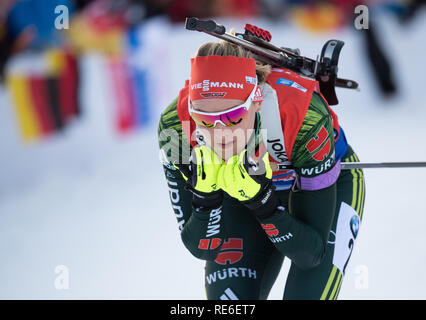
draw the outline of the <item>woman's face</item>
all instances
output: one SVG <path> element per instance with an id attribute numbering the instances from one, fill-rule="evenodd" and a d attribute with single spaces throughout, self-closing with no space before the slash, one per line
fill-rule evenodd
<path id="1" fill-rule="evenodd" d="M 252 102 L 248 111 L 248 115 L 239 123 L 233 126 L 228 127 L 219 122 L 212 129 L 204 126 L 198 125 L 198 128 L 206 141 L 218 155 L 222 157 L 225 161 L 243 150 L 253 133 L 254 129 L 255 114 L 260 110 L 261 104 L 260 102 Z M 227 110 L 245 102 L 241 100 L 229 99 L 204 99 L 202 100 L 197 100 L 192 102 L 192 107 L 196 110 L 207 112 L 219 112 Z"/>

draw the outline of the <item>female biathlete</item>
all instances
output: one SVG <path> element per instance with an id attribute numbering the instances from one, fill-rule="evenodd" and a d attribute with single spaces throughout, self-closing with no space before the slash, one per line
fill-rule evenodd
<path id="1" fill-rule="evenodd" d="M 179 95 L 163 112 L 158 127 L 160 154 L 170 193 L 171 204 L 176 216 L 184 245 L 195 257 L 206 260 L 205 273 L 206 294 L 208 299 L 234 300 L 239 299 L 266 299 L 279 273 L 285 256 L 292 260 L 285 286 L 283 299 L 336 299 L 356 240 L 364 208 L 365 187 L 362 169 L 341 170 L 341 162 L 359 162 L 357 155 L 349 145 L 335 115 L 319 91 L 317 81 L 304 78 L 287 69 L 273 67 L 257 62 L 249 51 L 225 41 L 202 44 L 191 63 L 191 73 Z"/>

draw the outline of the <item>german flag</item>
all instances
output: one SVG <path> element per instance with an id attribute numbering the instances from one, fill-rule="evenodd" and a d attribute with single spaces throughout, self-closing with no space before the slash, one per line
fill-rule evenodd
<path id="1" fill-rule="evenodd" d="M 74 57 L 68 52 L 56 49 L 52 49 L 47 51 L 45 54 L 48 66 L 47 79 L 47 84 L 51 109 L 55 119 L 56 128 L 61 129 L 75 116 L 79 114 L 78 102 L 78 80 L 77 63 Z"/>
<path id="2" fill-rule="evenodd" d="M 71 53 L 60 49 L 53 49 L 37 54 L 29 55 L 17 61 L 8 71 L 6 78 L 6 83 L 12 98 L 22 138 L 26 141 L 30 141 L 39 139 L 58 131 L 63 130 L 70 121 L 80 114 L 78 99 L 78 72 L 77 61 Z"/>
<path id="3" fill-rule="evenodd" d="M 40 136 L 42 129 L 38 119 L 38 115 L 33 103 L 33 99 L 31 95 L 30 84 L 26 76 L 18 74 L 10 75 L 6 78 L 6 84 L 9 89 L 11 97 L 14 102 L 14 108 L 18 123 L 21 136 L 25 141 L 34 141 Z"/>
<path id="4" fill-rule="evenodd" d="M 44 78 L 40 76 L 29 76 L 29 87 L 30 93 L 37 118 L 37 119 L 40 124 L 41 129 L 44 136 L 48 135 L 54 132 L 56 128 L 48 100 L 48 91 L 46 82 Z"/>

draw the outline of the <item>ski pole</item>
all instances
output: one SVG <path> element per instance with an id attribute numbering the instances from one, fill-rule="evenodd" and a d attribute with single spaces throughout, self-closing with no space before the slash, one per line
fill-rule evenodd
<path id="1" fill-rule="evenodd" d="M 426 167 L 426 162 L 390 162 L 372 163 L 350 162 L 342 162 L 341 165 L 341 169 L 346 170 L 364 168 L 413 168 Z"/>

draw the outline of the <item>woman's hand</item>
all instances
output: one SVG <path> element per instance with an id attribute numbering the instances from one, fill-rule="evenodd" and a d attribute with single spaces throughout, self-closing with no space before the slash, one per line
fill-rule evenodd
<path id="1" fill-rule="evenodd" d="M 223 160 L 213 152 L 215 151 L 204 145 L 203 146 L 195 147 L 189 160 L 189 164 L 182 164 L 174 163 L 173 165 L 178 168 L 182 175 L 187 182 L 186 188 L 194 194 L 193 201 L 193 206 L 196 208 L 202 207 L 213 208 L 219 207 L 223 198 L 223 193 L 220 189 L 217 182 L 217 177 L 223 162 Z"/>
<path id="2" fill-rule="evenodd" d="M 274 187 L 272 183 L 272 171 L 269 160 L 269 153 L 265 152 L 257 162 L 247 155 L 247 149 L 244 149 L 241 153 L 230 158 L 225 164 L 221 166 L 218 177 L 218 186 L 232 197 L 238 200 L 254 212 L 257 217 L 264 218 L 271 216 L 279 204 L 278 200 L 274 194 Z"/>

